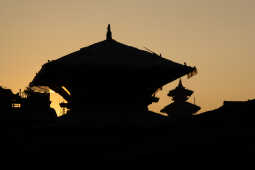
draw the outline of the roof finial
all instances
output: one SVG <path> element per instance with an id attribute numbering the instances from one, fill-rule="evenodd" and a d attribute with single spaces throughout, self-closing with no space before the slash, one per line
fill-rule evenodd
<path id="1" fill-rule="evenodd" d="M 182 84 L 182 81 L 180 77 L 178 86 L 180 87 L 184 86 Z"/>
<path id="2" fill-rule="evenodd" d="M 108 23 L 107 31 L 106 40 L 112 40 L 112 36 L 110 23 L 109 25 Z"/>

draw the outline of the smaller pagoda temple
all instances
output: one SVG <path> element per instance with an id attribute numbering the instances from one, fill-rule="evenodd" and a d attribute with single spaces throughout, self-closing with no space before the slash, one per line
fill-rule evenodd
<path id="1" fill-rule="evenodd" d="M 177 118 L 191 118 L 192 114 L 196 113 L 199 109 L 200 111 L 200 107 L 194 104 L 187 102 L 187 101 L 189 98 L 193 93 L 193 91 L 185 88 L 182 83 L 181 79 L 180 78 L 178 86 L 174 89 L 170 91 L 169 90 L 168 96 L 172 98 L 173 102 L 165 107 L 160 111 L 163 113 L 167 113 L 168 115 L 168 117 L 176 119 Z"/>

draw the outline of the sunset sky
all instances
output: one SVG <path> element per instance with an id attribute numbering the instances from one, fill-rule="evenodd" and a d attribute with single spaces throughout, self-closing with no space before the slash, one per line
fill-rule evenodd
<path id="1" fill-rule="evenodd" d="M 197 105 L 201 106 L 203 112 L 221 106 L 224 100 L 246 100 L 255 98 L 255 77 L 255 56 L 254 52 L 255 36 L 255 0 L 249 0 L 138 0 L 113 0 L 101 1 L 95 0 L 91 1 L 85 0 L 0 0 L 0 80 L 0 85 L 11 89 L 15 92 L 26 87 L 40 69 L 43 64 L 50 60 L 58 58 L 92 44 L 105 39 L 107 24 L 111 23 L 113 38 L 120 42 L 142 49 L 146 47 L 158 53 L 164 57 L 180 63 L 198 67 L 198 74 L 190 79 L 182 78 L 184 86 L 195 91 L 190 100 L 192 102 L 195 95 Z M 179 83 L 175 81 L 163 87 L 162 91 L 158 94 L 161 98 L 159 103 L 149 107 L 155 111 L 158 111 L 171 101 L 167 98 L 167 92 Z"/>

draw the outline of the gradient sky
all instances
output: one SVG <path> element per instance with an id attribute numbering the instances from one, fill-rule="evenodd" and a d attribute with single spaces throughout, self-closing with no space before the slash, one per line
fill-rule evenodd
<path id="1" fill-rule="evenodd" d="M 105 39 L 106 29 L 108 22 L 112 27 L 113 39 L 141 49 L 145 47 L 149 48 L 165 57 L 174 61 L 198 67 L 198 75 L 189 79 L 182 77 L 183 83 L 187 88 L 194 90 L 194 93 L 190 100 L 192 103 L 194 95 L 196 99 L 196 104 L 202 107 L 202 111 L 210 110 L 221 106 L 224 100 L 246 100 L 255 98 L 254 78 L 255 70 L 254 44 L 255 38 L 255 0 L 249 0 L 134 0 L 128 0 L 124 1 L 118 0 L 97 1 L 79 0 L 45 0 L 41 1 L 31 0 L 0 0 L 0 81 L 0 85 L 11 89 L 16 92 L 20 89 L 24 89 L 47 60 L 55 59 L 94 43 Z M 160 103 L 149 107 L 158 112 L 162 107 L 170 102 L 166 95 L 170 89 L 174 88 L 179 82 L 175 81 L 165 86 L 158 94 L 161 98 Z"/>

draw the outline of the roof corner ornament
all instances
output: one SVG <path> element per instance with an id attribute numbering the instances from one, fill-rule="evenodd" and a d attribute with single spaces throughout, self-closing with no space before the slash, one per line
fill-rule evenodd
<path id="1" fill-rule="evenodd" d="M 111 28 L 110 24 L 108 24 L 107 31 L 106 40 L 112 40 L 112 35 Z"/>

